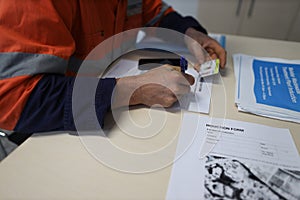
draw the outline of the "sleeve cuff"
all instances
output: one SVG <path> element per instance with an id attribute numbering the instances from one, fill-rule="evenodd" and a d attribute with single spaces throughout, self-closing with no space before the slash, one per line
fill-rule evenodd
<path id="1" fill-rule="evenodd" d="M 80 92 L 76 92 L 76 94 L 73 94 L 73 87 L 70 87 L 67 94 L 67 101 L 65 105 L 65 114 L 64 125 L 66 130 L 76 131 L 95 130 L 99 129 L 99 124 L 102 128 L 104 124 L 104 119 L 107 112 L 110 109 L 112 93 L 114 89 L 116 82 L 114 78 L 101 79 L 95 78 L 78 78 L 78 86 L 76 86 L 76 90 L 80 90 Z M 93 96 L 90 91 L 96 91 Z M 98 119 L 94 119 L 95 113 L 97 118 Z"/>
<path id="2" fill-rule="evenodd" d="M 176 12 L 172 12 L 163 17 L 159 25 L 160 27 L 165 28 L 171 29 L 182 33 L 185 34 L 186 30 L 191 27 L 203 33 L 207 34 L 207 33 L 206 29 L 199 24 L 197 20 L 190 16 L 184 17 L 183 17 L 179 14 Z"/>
<path id="3" fill-rule="evenodd" d="M 103 127 L 104 125 L 104 121 L 105 115 L 110 108 L 111 108 L 111 104 L 112 94 L 116 84 L 116 79 L 114 78 L 108 78 L 104 79 L 101 79 L 97 87 L 95 98 L 95 105 L 96 113 L 100 126 Z"/>

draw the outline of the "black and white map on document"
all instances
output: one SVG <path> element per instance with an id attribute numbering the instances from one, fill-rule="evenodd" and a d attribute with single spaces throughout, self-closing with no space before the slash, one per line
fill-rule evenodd
<path id="1" fill-rule="evenodd" d="M 269 200 L 278 200 L 282 199 L 295 200 L 300 199 L 300 192 L 299 188 L 300 182 L 300 171 L 294 171 L 267 165 L 250 164 L 236 159 L 210 155 L 206 157 L 205 168 L 205 174 L 204 185 L 205 189 L 204 194 L 204 199 L 209 200 L 215 200 L 224 199 L 222 200 L 241 199 L 250 200 L 254 199 Z"/>

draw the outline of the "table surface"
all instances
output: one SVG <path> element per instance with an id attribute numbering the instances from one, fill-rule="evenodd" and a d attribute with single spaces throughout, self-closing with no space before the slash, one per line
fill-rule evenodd
<path id="1" fill-rule="evenodd" d="M 165 166 L 161 169 L 152 172 L 136 174 L 130 173 L 125 173 L 107 166 L 95 158 L 87 149 L 79 137 L 66 133 L 49 134 L 37 135 L 30 138 L 0 163 L 0 199 L 164 199 L 167 191 L 169 179 L 171 173 L 172 165 Z M 285 58 L 288 59 L 300 59 L 300 43 L 236 36 L 226 34 L 227 66 L 226 70 L 222 72 L 222 81 L 213 85 L 211 108 L 210 116 L 252 122 L 277 127 L 286 128 L 290 129 L 298 150 L 300 149 L 300 124 L 271 119 L 247 113 L 238 112 L 234 103 L 235 85 L 235 80 L 233 71 L 232 54 L 237 53 L 242 53 L 256 56 Z M 133 141 L 132 137 L 125 134 L 116 126 L 113 126 L 110 132 L 109 137 L 112 143 L 125 148 L 129 151 L 134 150 L 144 151 L 153 150 L 160 147 L 163 143 L 168 141 L 170 135 L 177 132 L 180 125 L 180 112 L 168 112 L 165 126 L 160 132 L 159 136 L 151 138 L 151 142 L 144 140 Z M 132 118 L 143 123 L 149 123 L 148 108 L 137 108 L 130 111 Z M 114 156 L 114 159 L 119 159 L 122 163 L 122 158 Z M 154 114 L 161 112 L 155 109 Z M 137 163 L 137 165 L 143 165 L 143 163 Z M 175 147 L 171 150 L 175 152 Z"/>

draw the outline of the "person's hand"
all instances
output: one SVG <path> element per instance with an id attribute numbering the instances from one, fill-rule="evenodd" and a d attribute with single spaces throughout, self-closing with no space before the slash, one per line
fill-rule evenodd
<path id="1" fill-rule="evenodd" d="M 201 64 L 211 59 L 215 59 L 219 58 L 220 60 L 220 66 L 221 68 L 225 68 L 226 60 L 226 52 L 224 48 L 222 48 L 218 42 L 204 33 L 200 32 L 193 28 L 188 28 L 185 34 L 190 37 L 186 37 L 185 40 L 187 46 L 190 51 L 195 57 L 199 63 L 195 63 L 197 64 Z"/>
<path id="2" fill-rule="evenodd" d="M 179 99 L 185 94 L 190 92 L 190 85 L 194 83 L 194 78 L 190 75 L 182 73 L 176 70 L 174 66 L 168 65 L 163 65 L 163 66 L 153 69 L 142 75 L 121 78 L 117 80 L 116 88 L 114 94 L 112 107 L 114 108 L 124 106 L 141 104 L 149 106 L 153 106 L 158 105 L 165 107 L 170 107 Z"/>

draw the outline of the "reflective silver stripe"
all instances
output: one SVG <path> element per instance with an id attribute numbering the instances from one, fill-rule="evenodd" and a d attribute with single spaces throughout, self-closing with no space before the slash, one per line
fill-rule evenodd
<path id="1" fill-rule="evenodd" d="M 128 0 L 127 5 L 127 16 L 133 16 L 131 15 L 141 14 L 142 12 L 142 5 L 143 1 L 141 0 Z"/>
<path id="2" fill-rule="evenodd" d="M 0 53 L 0 79 L 23 75 L 32 75 L 42 73 L 57 73 L 64 74 L 66 70 L 68 65 L 68 61 L 59 57 L 53 55 L 45 54 L 34 54 L 28 53 L 13 52 L 9 53 Z"/>
<path id="3" fill-rule="evenodd" d="M 167 3 L 163 2 L 162 3 L 162 7 L 160 13 L 153 18 L 147 23 L 146 23 L 145 27 L 152 26 L 158 22 L 163 15 L 166 10 L 170 7 Z"/>

